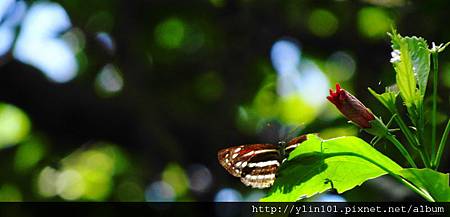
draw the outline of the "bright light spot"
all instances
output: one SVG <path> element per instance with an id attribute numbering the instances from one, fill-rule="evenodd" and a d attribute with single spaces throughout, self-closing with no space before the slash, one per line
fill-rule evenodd
<path id="1" fill-rule="evenodd" d="M 14 145 L 22 141 L 28 134 L 30 130 L 31 126 L 30 121 L 27 116 L 23 111 L 16 107 L 12 105 L 8 104 L 0 103 L 0 148 L 8 147 L 9 146 Z"/>
<path id="2" fill-rule="evenodd" d="M 158 181 L 153 183 L 146 189 L 145 194 L 146 201 L 151 202 L 169 202 L 174 201 L 175 197 L 175 193 L 173 187 L 168 184 L 162 181 Z"/>
<path id="3" fill-rule="evenodd" d="M 215 195 L 214 202 L 238 202 L 242 201 L 242 195 L 237 191 L 231 188 L 223 188 Z"/>
<path id="4" fill-rule="evenodd" d="M 282 75 L 287 73 L 291 73 L 295 72 L 300 62 L 301 56 L 301 52 L 299 46 L 295 43 L 291 41 L 287 40 L 280 40 L 275 42 L 271 50 L 271 57 L 272 63 L 277 72 Z"/>
<path id="5" fill-rule="evenodd" d="M 280 118 L 284 123 L 296 125 L 300 125 L 311 122 L 315 117 L 317 113 L 316 109 L 315 109 L 296 94 L 291 94 L 293 95 L 285 96 L 280 98 L 278 104 L 277 104 L 280 110 Z"/>
<path id="6" fill-rule="evenodd" d="M 81 149 L 76 151 L 60 161 L 61 169 L 58 171 L 47 166 L 38 176 L 38 188 L 41 195 L 48 197 L 57 195 L 66 200 L 75 200 L 80 199 L 94 201 L 100 201 L 105 199 L 110 195 L 112 188 L 114 175 L 118 174 L 125 169 L 124 161 L 126 161 L 118 148 L 110 144 L 99 143 L 96 147 L 88 149 Z"/>
<path id="7" fill-rule="evenodd" d="M 83 186 L 83 191 L 80 197 L 82 199 L 97 201 L 103 200 L 110 195 L 112 188 L 114 175 L 123 170 L 123 165 L 121 165 L 123 160 L 119 150 L 112 145 L 100 143 L 96 145 L 102 144 L 101 146 L 86 150 L 79 150 L 68 156 L 62 160 L 63 170 L 73 170 L 77 172 L 82 179 Z"/>
<path id="8" fill-rule="evenodd" d="M 30 169 L 34 166 L 44 157 L 45 149 L 41 141 L 37 138 L 33 136 L 19 146 L 16 153 L 14 162 L 15 162 L 14 166 L 17 171 L 22 172 L 26 171 Z"/>
<path id="9" fill-rule="evenodd" d="M 110 174 L 113 172 L 114 168 L 114 161 L 108 155 L 101 151 L 97 150 L 90 150 L 83 152 L 80 156 L 79 160 L 80 164 L 84 167 L 89 168 L 94 171 L 99 171 Z"/>
<path id="10" fill-rule="evenodd" d="M 7 12 L 10 6 L 11 8 L 12 4 L 13 2 L 14 4 L 14 0 L 2 0 L 4 1 L 0 1 L 0 20 L 3 20 L 4 18 L 4 16 Z"/>
<path id="11" fill-rule="evenodd" d="M 314 202 L 346 202 L 346 199 L 338 195 L 330 194 L 326 194 L 327 193 L 320 195 L 316 200 L 315 198 Z"/>
<path id="12" fill-rule="evenodd" d="M 94 201 L 101 201 L 105 199 L 111 193 L 112 183 L 112 178 L 111 174 L 108 174 L 100 171 L 98 172 L 89 168 L 84 168 L 79 170 L 79 172 L 82 177 L 84 181 L 85 190 L 84 190 L 82 198 Z"/>
<path id="13" fill-rule="evenodd" d="M 174 192 L 177 196 L 181 196 L 185 194 L 187 192 L 189 184 L 189 180 L 183 168 L 181 168 L 178 164 L 174 163 L 171 163 L 167 165 L 162 174 L 162 180 L 166 183 L 173 187 Z"/>
<path id="14" fill-rule="evenodd" d="M 62 36 L 65 41 L 69 44 L 71 48 L 74 53 L 81 53 L 85 46 L 85 38 L 84 34 L 81 30 L 77 28 L 73 28 Z"/>
<path id="15" fill-rule="evenodd" d="M 14 28 L 19 24 L 23 17 L 26 11 L 26 5 L 25 1 L 18 1 L 14 2 L 14 0 L 5 0 L 0 2 L 0 19 L 2 22 L 0 25 L 0 56 L 4 54 L 11 49 L 12 44 L 15 36 L 15 32 Z"/>
<path id="16" fill-rule="evenodd" d="M 351 78 L 355 72 L 356 64 L 353 58 L 348 54 L 344 52 L 340 51 L 333 53 L 327 60 L 325 65 L 326 69 L 326 70 L 329 74 L 329 76 L 338 81 L 345 81 Z"/>
<path id="17" fill-rule="evenodd" d="M 96 34 L 96 38 L 101 44 L 109 53 L 109 54 L 113 54 L 115 51 L 115 44 L 112 38 L 108 33 L 104 32 L 101 32 Z"/>
<path id="18" fill-rule="evenodd" d="M 0 26 L 0 39 L 1 37 L 0 44 L 0 55 L 2 55 L 8 51 L 12 45 L 13 40 L 14 38 L 14 34 L 12 30 L 5 25 L 1 25 L 3 26 Z"/>
<path id="19" fill-rule="evenodd" d="M 271 55 L 272 64 L 277 73 L 275 75 L 272 70 L 266 70 L 263 63 L 261 69 L 266 75 L 263 83 L 250 106 L 240 106 L 237 121 L 240 129 L 247 131 L 246 129 L 255 129 L 262 124 L 275 120 L 281 120 L 283 124 L 305 125 L 314 120 L 325 106 L 328 87 L 329 83 L 328 79 L 318 66 L 310 59 L 301 57 L 301 51 L 299 46 L 295 43 L 289 40 L 280 40 L 275 42 L 272 48 Z"/>
<path id="20" fill-rule="evenodd" d="M 65 170 L 59 174 L 57 178 L 55 183 L 56 185 L 56 190 L 59 195 L 64 199 L 69 200 L 75 200 L 79 198 L 83 195 L 85 188 L 83 177 L 76 171 L 74 170 Z"/>
<path id="21" fill-rule="evenodd" d="M 54 169 L 50 167 L 45 167 L 40 173 L 38 177 L 38 188 L 39 194 L 45 197 L 51 197 L 57 195 L 56 184 L 56 179 L 58 178 L 59 172 Z"/>
<path id="22" fill-rule="evenodd" d="M 107 145 L 102 146 L 99 150 L 106 154 L 113 160 L 114 164 L 114 168 L 113 173 L 114 175 L 119 174 L 127 170 L 127 169 L 129 165 L 129 161 L 126 157 L 121 149 L 120 149 L 115 145 L 109 144 L 105 144 Z"/>
<path id="23" fill-rule="evenodd" d="M 361 9 L 358 13 L 358 26 L 360 33 L 367 37 L 372 38 L 377 38 L 386 37 L 386 33 L 390 30 L 392 24 L 392 20 L 389 16 L 383 9 L 375 7 L 366 7 Z"/>
<path id="24" fill-rule="evenodd" d="M 204 166 L 199 164 L 195 164 L 190 167 L 188 171 L 189 171 L 189 183 L 190 183 L 189 187 L 194 191 L 202 193 L 207 191 L 210 186 L 211 186 L 212 182 L 212 177 L 211 173 L 208 168 Z"/>
<path id="25" fill-rule="evenodd" d="M 5 184 L 0 187 L 0 202 L 18 202 L 22 201 L 22 195 L 20 191 L 15 185 Z"/>
<path id="26" fill-rule="evenodd" d="M 157 43 L 162 47 L 169 49 L 173 49 L 178 48 L 181 46 L 184 39 L 186 30 L 186 26 L 182 20 L 178 18 L 170 18 L 163 21 L 156 26 L 155 31 L 155 37 L 156 43 Z"/>
<path id="27" fill-rule="evenodd" d="M 298 78 L 298 83 L 295 83 L 300 93 L 302 98 L 313 107 L 319 107 L 323 105 L 327 101 L 326 97 L 328 94 L 327 90 L 329 86 L 329 82 L 328 79 L 320 69 L 315 63 L 307 59 L 305 59 L 302 63 L 299 68 L 299 74 L 300 74 L 299 78 L 293 77 L 293 82 L 296 82 Z"/>
<path id="28" fill-rule="evenodd" d="M 308 21 L 308 26 L 311 32 L 316 35 L 320 37 L 326 37 L 330 36 L 335 33 L 338 27 L 338 20 L 336 16 L 334 14 L 327 10 L 323 9 L 315 9 L 310 15 Z"/>
<path id="29" fill-rule="evenodd" d="M 321 106 L 326 100 L 328 83 L 329 83 L 327 78 L 315 63 L 306 59 L 300 62 L 301 56 L 300 48 L 293 42 L 285 40 L 280 40 L 275 43 L 272 48 L 271 53 L 272 64 L 278 73 L 277 91 L 281 97 L 290 96 L 293 94 L 299 94 L 305 101 L 313 106 Z"/>
<path id="30" fill-rule="evenodd" d="M 39 69 L 50 79 L 56 82 L 67 82 L 75 77 L 78 67 L 75 56 L 68 43 L 58 37 L 60 33 L 70 28 L 71 24 L 68 16 L 64 9 L 59 4 L 55 3 L 40 2 L 32 5 L 23 22 L 20 34 L 13 54 L 18 60 L 31 65 Z"/>
<path id="31" fill-rule="evenodd" d="M 96 81 L 96 86 L 101 95 L 105 95 L 108 96 L 115 93 L 119 92 L 123 88 L 124 82 L 121 74 L 118 68 L 111 64 L 106 64 L 108 65 L 105 65 L 97 76 Z"/>

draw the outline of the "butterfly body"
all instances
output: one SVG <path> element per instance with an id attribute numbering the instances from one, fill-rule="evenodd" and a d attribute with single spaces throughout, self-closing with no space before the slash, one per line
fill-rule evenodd
<path id="1" fill-rule="evenodd" d="M 279 145 L 271 144 L 253 144 L 236 146 L 220 150 L 218 153 L 218 159 L 220 164 L 232 175 L 241 179 L 241 182 L 248 186 L 256 188 L 266 188 L 273 185 L 279 167 L 289 154 L 292 151 L 302 142 L 306 140 L 306 136 L 303 135 L 295 138 L 286 143 L 280 143 Z"/>

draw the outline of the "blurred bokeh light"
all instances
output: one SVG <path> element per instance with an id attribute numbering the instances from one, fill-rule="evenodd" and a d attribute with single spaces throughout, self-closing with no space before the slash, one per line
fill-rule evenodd
<path id="1" fill-rule="evenodd" d="M 226 172 L 217 162 L 217 150 L 233 145 L 253 143 L 275 143 L 303 133 L 317 133 L 324 138 L 354 135 L 370 140 L 354 126 L 348 123 L 326 99 L 328 89 L 338 82 L 384 119 L 384 110 L 368 92 L 367 87 L 379 88 L 393 84 L 395 74 L 389 62 L 391 48 L 386 33 L 396 26 L 404 35 L 418 35 L 437 42 L 449 41 L 450 33 L 446 27 L 448 1 L 418 2 L 390 0 L 334 1 L 331 5 L 315 1 L 237 1 L 215 0 L 188 2 L 146 1 L 0 0 L 0 171 L 0 201 L 257 201 L 266 195 L 267 190 L 251 189 Z M 327 192 L 311 199 L 318 201 L 404 200 L 414 194 L 382 176 L 340 196 Z M 449 117 L 450 60 L 448 55 L 441 55 L 439 97 L 438 131 L 442 131 L 442 123 Z M 376 147 L 396 160 L 398 154 L 383 143 Z M 448 155 L 444 155 L 443 169 L 448 172 Z M 232 216 L 232 210 L 217 215 Z"/>
<path id="2" fill-rule="evenodd" d="M 63 7 L 55 3 L 50 3 L 40 2 L 32 5 L 26 15 L 22 24 L 21 30 L 14 51 L 14 56 L 25 63 L 30 64 L 41 70 L 45 73 L 48 78 L 56 82 L 66 82 L 74 78 L 77 72 L 78 68 L 77 62 L 74 54 L 67 43 L 58 36 L 72 26 L 69 18 Z"/>
<path id="3" fill-rule="evenodd" d="M 7 146 L 15 145 L 25 139 L 29 132 L 31 127 L 31 123 L 26 113 L 25 113 L 20 109 L 15 106 L 10 104 L 0 103 L 0 148 L 9 147 Z"/>

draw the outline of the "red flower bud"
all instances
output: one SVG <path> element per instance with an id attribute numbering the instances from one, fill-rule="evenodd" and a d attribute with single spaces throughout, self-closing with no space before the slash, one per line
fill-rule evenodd
<path id="1" fill-rule="evenodd" d="M 339 84 L 336 84 L 336 91 L 334 92 L 330 88 L 330 95 L 326 98 L 331 102 L 332 102 L 345 117 L 362 128 L 372 128 L 370 121 L 374 120 L 375 116 L 371 113 L 369 109 L 364 106 L 358 99 L 345 90 L 341 88 Z"/>

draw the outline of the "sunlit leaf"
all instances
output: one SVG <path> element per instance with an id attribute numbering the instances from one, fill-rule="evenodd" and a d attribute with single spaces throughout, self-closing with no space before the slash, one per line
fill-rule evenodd
<path id="1" fill-rule="evenodd" d="M 364 141 L 356 137 L 351 136 L 347 137 L 343 137 L 327 140 L 323 140 L 314 135 L 308 135 L 308 140 L 304 142 L 290 154 L 288 160 L 280 169 L 279 176 L 276 180 L 274 185 L 267 197 L 262 199 L 264 201 L 296 201 L 302 198 L 306 198 L 325 191 L 333 187 L 340 193 L 347 191 L 361 184 L 366 181 L 387 174 L 384 170 L 362 158 L 350 154 L 354 154 L 367 157 L 378 163 L 393 172 L 401 170 L 400 166 Z M 343 155 L 330 157 L 330 155 L 343 153 Z"/>
<path id="2" fill-rule="evenodd" d="M 386 91 L 385 93 L 379 94 L 370 88 L 368 88 L 371 94 L 381 102 L 389 111 L 393 112 L 397 109 L 396 108 L 395 106 L 396 98 L 398 95 L 399 94 L 391 91 Z"/>
<path id="3" fill-rule="evenodd" d="M 442 202 L 450 202 L 450 194 L 449 177 L 449 173 L 445 174 L 429 169 L 421 169 L 410 168 L 399 171 L 400 175 L 417 187 L 426 192 L 437 201 Z"/>
<path id="4" fill-rule="evenodd" d="M 359 185 L 366 181 L 386 174 L 386 172 L 363 158 L 350 155 L 353 154 L 363 156 L 376 162 L 392 172 L 397 172 L 402 169 L 399 165 L 375 149 L 363 140 L 353 136 L 343 137 L 327 140 L 322 140 L 318 137 L 314 135 L 308 135 L 308 140 L 304 142 L 290 154 L 287 160 L 280 169 L 279 175 L 267 197 L 262 199 L 262 201 L 296 201 L 302 198 L 309 197 L 327 190 L 333 186 L 338 193 L 342 193 Z M 331 155 L 340 153 L 344 155 L 331 157 Z"/>
<path id="5" fill-rule="evenodd" d="M 413 36 L 415 37 L 404 37 L 403 40 L 407 43 L 408 47 L 408 51 L 412 62 L 414 74 L 417 80 L 419 86 L 420 94 L 424 96 L 428 80 L 428 77 L 430 69 L 430 52 L 428 48 L 427 41 L 422 38 Z"/>
<path id="6" fill-rule="evenodd" d="M 402 97 L 407 107 L 410 108 L 415 103 L 417 99 L 417 95 L 416 86 L 417 85 L 414 73 L 412 56 L 412 52 L 409 51 L 415 48 L 408 42 L 410 41 L 398 34 L 394 31 L 391 35 L 390 33 L 391 39 L 393 52 L 392 53 L 391 63 L 392 63 L 396 72 L 396 81 Z"/>

